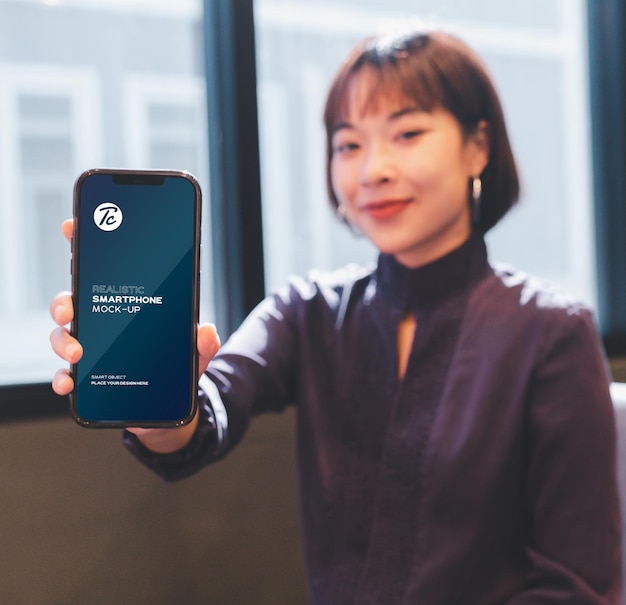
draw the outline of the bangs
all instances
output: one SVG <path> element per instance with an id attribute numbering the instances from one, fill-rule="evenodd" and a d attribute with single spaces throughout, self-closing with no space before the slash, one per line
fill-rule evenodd
<path id="1" fill-rule="evenodd" d="M 446 92 L 441 73 L 434 62 L 429 58 L 428 48 L 431 44 L 430 37 L 426 35 L 411 36 L 372 38 L 363 42 L 346 61 L 340 70 L 328 97 L 325 112 L 325 120 L 327 132 L 332 132 L 337 124 L 346 120 L 351 110 L 355 110 L 362 116 L 376 112 L 382 104 L 402 106 L 408 105 L 418 110 L 429 111 L 445 105 Z M 354 93 L 359 90 L 359 97 Z"/>
<path id="2" fill-rule="evenodd" d="M 382 105 L 403 107 L 408 105 L 418 110 L 430 112 L 439 105 L 440 91 L 433 90 L 431 74 L 423 74 L 406 60 L 386 61 L 381 62 L 365 61 L 348 72 L 337 82 L 326 108 L 326 124 L 329 132 L 333 132 L 338 124 L 347 121 L 351 112 L 355 111 L 362 117 L 378 112 Z"/>

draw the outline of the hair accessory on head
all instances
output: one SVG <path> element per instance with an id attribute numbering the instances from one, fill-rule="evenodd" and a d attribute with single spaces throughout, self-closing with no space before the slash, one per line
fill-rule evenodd
<path id="1" fill-rule="evenodd" d="M 481 207 L 482 182 L 480 177 L 472 177 L 472 220 L 473 224 L 478 224 L 480 220 Z"/>

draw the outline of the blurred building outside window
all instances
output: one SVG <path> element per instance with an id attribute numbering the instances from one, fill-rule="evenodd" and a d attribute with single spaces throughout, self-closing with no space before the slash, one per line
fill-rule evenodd
<path id="1" fill-rule="evenodd" d="M 94 167 L 169 168 L 188 170 L 197 176 L 205 193 L 208 189 L 206 104 L 202 52 L 202 4 L 200 0 L 159 1 L 131 0 L 0 0 L 0 210 L 4 220 L 0 222 L 0 327 L 6 344 L 0 352 L 0 384 L 48 382 L 62 362 L 50 350 L 48 335 L 53 326 L 47 309 L 54 293 L 70 287 L 70 250 L 60 231 L 61 220 L 71 217 L 73 182 L 83 170 Z M 202 317 L 212 318 L 210 246 L 204 245 Z M 209 212 L 205 196 L 204 239 L 208 242 Z"/>

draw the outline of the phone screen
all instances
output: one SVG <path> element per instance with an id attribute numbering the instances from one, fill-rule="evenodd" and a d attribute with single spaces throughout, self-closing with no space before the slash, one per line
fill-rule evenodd
<path id="1" fill-rule="evenodd" d="M 177 426 L 194 417 L 197 388 L 197 366 L 196 337 L 198 317 L 200 190 L 196 180 L 187 173 L 168 171 L 123 171 L 91 170 L 80 176 L 75 185 L 73 249 L 72 259 L 74 318 L 72 332 L 83 347 L 83 357 L 73 368 L 75 387 L 71 397 L 71 409 L 75 420 L 84 426 Z"/>

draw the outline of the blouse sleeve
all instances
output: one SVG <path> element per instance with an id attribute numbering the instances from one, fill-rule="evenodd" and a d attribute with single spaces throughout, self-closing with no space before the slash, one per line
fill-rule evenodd
<path id="1" fill-rule="evenodd" d="M 166 480 L 175 481 L 191 475 L 205 466 L 221 457 L 221 453 L 225 448 L 225 441 L 224 428 L 220 424 L 220 418 L 215 412 L 206 392 L 199 388 L 198 413 L 199 417 L 198 426 L 191 440 L 183 449 L 169 454 L 158 454 L 146 448 L 134 434 L 128 431 L 124 431 L 122 437 L 123 443 L 136 458 L 146 466 Z"/>
<path id="2" fill-rule="evenodd" d="M 527 482 L 528 506 L 531 525 L 527 555 L 530 566 L 526 589 L 511 600 L 509 604 L 544 603 L 615 604 L 619 602 L 621 587 L 620 569 L 621 523 L 617 492 L 615 426 L 606 362 L 591 314 L 587 310 L 578 308 L 562 314 L 554 323 L 529 391 L 528 442 L 529 467 Z"/>
<path id="3" fill-rule="evenodd" d="M 299 307 L 299 296 L 295 288 L 289 288 L 282 293 L 268 298 L 257 307 L 225 344 L 211 362 L 199 385 L 199 421 L 197 430 L 185 448 L 170 454 L 157 454 L 144 447 L 134 434 L 124 431 L 123 442 L 133 455 L 149 468 L 167 480 L 177 480 L 188 476 L 222 457 L 239 442 L 246 430 L 251 417 L 264 411 L 279 411 L 292 402 L 295 370 L 297 337 L 294 323 Z"/>

